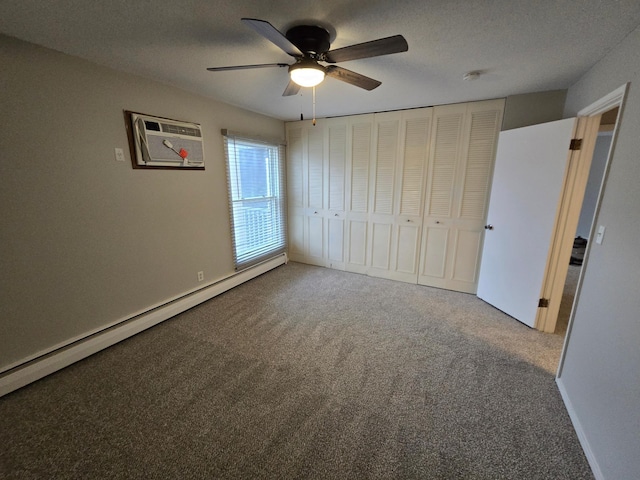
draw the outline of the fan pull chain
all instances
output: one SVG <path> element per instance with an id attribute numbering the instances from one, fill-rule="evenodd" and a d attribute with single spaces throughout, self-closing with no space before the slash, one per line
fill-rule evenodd
<path id="1" fill-rule="evenodd" d="M 301 90 L 299 96 L 300 115 L 300 121 L 302 121 L 304 120 L 303 111 L 303 103 L 302 101 L 303 93 Z"/>
<path id="2" fill-rule="evenodd" d="M 314 87 L 316 86 L 312 87 L 312 94 L 313 98 L 312 102 L 313 108 L 313 116 L 312 125 L 315 126 L 316 124 L 316 87 Z"/>

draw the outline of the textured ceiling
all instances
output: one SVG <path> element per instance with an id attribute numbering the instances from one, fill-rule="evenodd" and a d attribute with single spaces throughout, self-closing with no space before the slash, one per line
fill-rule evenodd
<path id="1" fill-rule="evenodd" d="M 167 0 L 0 0 L 0 32 L 120 70 L 147 77 L 276 118 L 291 120 L 311 114 L 311 89 L 292 97 L 281 97 L 289 78 L 286 69 L 280 68 L 208 73 L 205 67 L 262 63 L 292 63 L 292 58 L 239 21 L 243 16 L 266 20 L 283 32 L 294 24 L 313 23 L 328 26 L 334 37 L 332 49 L 401 33 L 409 44 L 409 52 L 341 63 L 340 66 L 382 81 L 381 87 L 369 92 L 330 78 L 317 87 L 317 117 L 321 117 L 398 109 L 501 97 L 505 95 L 568 88 L 640 23 L 640 3 L 636 0 L 583 0 L 579 2 L 495 0 L 383 0 L 263 1 Z M 477 81 L 462 81 L 463 73 L 476 69 L 484 73 Z"/>

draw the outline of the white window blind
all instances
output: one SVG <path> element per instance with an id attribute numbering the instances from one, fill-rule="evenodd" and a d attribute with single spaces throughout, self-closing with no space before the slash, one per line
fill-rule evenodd
<path id="1" fill-rule="evenodd" d="M 285 173 L 284 162 L 285 156 L 284 145 L 243 137 L 223 130 L 227 167 L 227 175 L 234 250 L 234 258 L 236 271 L 261 262 L 285 251 L 286 247 L 286 222 Z"/>

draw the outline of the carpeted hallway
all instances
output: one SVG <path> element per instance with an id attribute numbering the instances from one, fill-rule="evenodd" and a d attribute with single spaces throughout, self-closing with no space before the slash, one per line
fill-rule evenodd
<path id="1" fill-rule="evenodd" d="M 472 296 L 293 263 L 289 263 L 66 369 L 0 399 L 0 479 L 63 478 L 177 478 L 360 479 L 593 479 L 555 384 L 554 376 L 562 345 L 562 337 L 533 331 Z"/>
<path id="2" fill-rule="evenodd" d="M 567 332 L 569 322 L 575 296 L 578 282 L 581 270 L 581 265 L 569 265 L 561 302 L 558 315 L 555 331 L 554 333 L 557 335 L 565 336 Z"/>

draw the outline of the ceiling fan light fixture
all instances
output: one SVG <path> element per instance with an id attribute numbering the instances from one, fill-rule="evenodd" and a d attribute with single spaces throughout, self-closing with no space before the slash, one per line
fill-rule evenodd
<path id="1" fill-rule="evenodd" d="M 313 87 L 319 84 L 324 80 L 325 74 L 325 69 L 314 61 L 303 59 L 290 67 L 289 70 L 291 80 L 302 87 Z"/>

